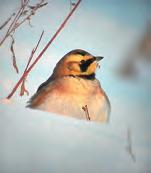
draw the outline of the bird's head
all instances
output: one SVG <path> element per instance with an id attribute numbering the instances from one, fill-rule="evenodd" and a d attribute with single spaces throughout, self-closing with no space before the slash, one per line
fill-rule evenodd
<path id="1" fill-rule="evenodd" d="M 99 61 L 104 58 L 101 56 L 94 56 L 89 53 L 85 51 L 80 49 L 75 49 L 77 50 L 73 50 L 65 55 L 57 64 L 53 72 L 52 77 L 55 78 L 66 76 L 76 76 L 85 78 L 90 79 L 95 79 L 95 75 L 96 69 L 98 65 L 98 61 Z"/>

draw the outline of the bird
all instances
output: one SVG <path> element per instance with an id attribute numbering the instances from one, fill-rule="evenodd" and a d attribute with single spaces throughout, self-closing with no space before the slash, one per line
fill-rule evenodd
<path id="1" fill-rule="evenodd" d="M 111 107 L 109 99 L 105 92 L 102 88 L 100 82 L 96 78 L 96 70 L 98 66 L 99 61 L 103 59 L 103 56 L 94 56 L 88 52 L 84 50 L 80 49 L 76 49 L 71 51 L 62 57 L 56 65 L 51 76 L 43 83 L 39 87 L 37 91 L 30 99 L 28 103 L 27 107 L 31 108 L 45 111 L 63 116 L 73 117 L 79 119 L 86 119 L 88 113 L 88 119 L 92 121 L 104 123 L 102 122 L 108 122 L 111 110 Z"/>

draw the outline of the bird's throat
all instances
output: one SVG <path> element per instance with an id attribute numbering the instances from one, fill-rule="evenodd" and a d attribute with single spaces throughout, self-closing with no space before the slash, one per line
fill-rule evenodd
<path id="1" fill-rule="evenodd" d="M 95 80 L 95 73 L 91 73 L 93 74 L 84 75 L 80 74 L 82 75 L 78 75 L 74 76 L 72 75 L 70 76 L 77 77 L 78 77 L 89 80 Z"/>

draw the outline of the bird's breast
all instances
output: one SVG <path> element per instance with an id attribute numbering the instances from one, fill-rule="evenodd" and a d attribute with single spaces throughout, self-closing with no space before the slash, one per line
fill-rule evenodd
<path id="1" fill-rule="evenodd" d="M 98 80 L 87 80 L 79 78 L 73 77 L 64 77 L 59 79 L 58 79 L 51 82 L 46 88 L 41 91 L 35 99 L 37 99 L 37 104 L 36 108 L 64 115 L 71 116 L 82 119 L 86 119 L 84 110 L 81 108 L 86 105 L 87 105 L 91 120 L 98 121 L 105 121 L 107 118 L 107 100 L 106 96 L 104 92 L 101 88 Z"/>

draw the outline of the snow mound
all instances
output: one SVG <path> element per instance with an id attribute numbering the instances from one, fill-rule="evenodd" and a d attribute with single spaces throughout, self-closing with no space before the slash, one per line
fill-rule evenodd
<path id="1" fill-rule="evenodd" d="M 35 110 L 28 109 L 17 105 L 12 104 L 10 105 L 1 105 L 0 114 L 0 134 L 1 138 L 0 157 L 0 172 L 3 173 L 71 173 L 92 173 L 123 172 L 137 172 L 143 166 L 138 162 L 134 163 L 126 151 L 125 148 L 126 143 L 125 136 L 123 136 L 109 124 L 102 124 L 69 118 Z"/>

